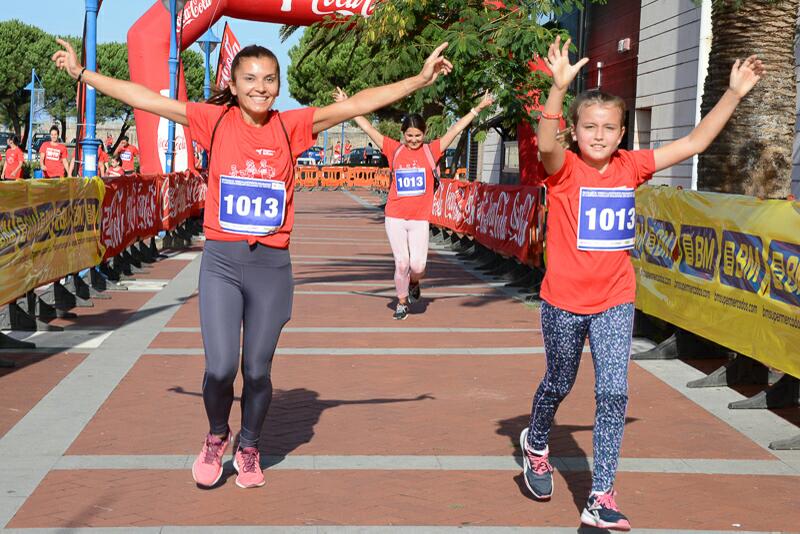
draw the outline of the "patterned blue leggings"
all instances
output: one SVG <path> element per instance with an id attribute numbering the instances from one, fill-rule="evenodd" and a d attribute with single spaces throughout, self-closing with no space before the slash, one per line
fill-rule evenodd
<path id="1" fill-rule="evenodd" d="M 593 436 L 593 450 L 594 464 L 592 491 L 602 492 L 610 490 L 614 482 L 623 432 L 627 402 L 627 375 L 632 333 L 634 309 L 633 304 L 622 304 L 596 314 L 586 315 L 575 314 L 551 305 L 543 301 L 541 307 L 541 319 L 546 355 L 546 373 L 534 397 L 528 438 L 530 447 L 538 451 L 546 448 L 554 417 L 560 403 L 570 391 L 575 381 L 585 340 L 588 333 L 596 378 L 595 385 L 596 412 Z"/>

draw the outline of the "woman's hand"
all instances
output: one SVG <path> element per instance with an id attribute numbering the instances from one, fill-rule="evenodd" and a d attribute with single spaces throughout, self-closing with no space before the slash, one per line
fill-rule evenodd
<path id="1" fill-rule="evenodd" d="M 553 77 L 553 86 L 561 90 L 566 90 L 569 85 L 576 76 L 580 70 L 589 60 L 589 58 L 583 58 L 572 66 L 569 61 L 569 48 L 571 41 L 570 37 L 566 40 L 563 46 L 560 46 L 560 35 L 556 37 L 555 42 L 550 45 L 547 57 L 543 59 L 547 67 L 551 70 Z"/>
<path id="2" fill-rule="evenodd" d="M 334 101 L 338 103 L 343 101 L 347 99 L 349 97 L 348 96 L 341 88 L 337 86 L 334 91 L 332 95 Z"/>
<path id="3" fill-rule="evenodd" d="M 756 55 L 752 55 L 742 62 L 738 58 L 734 64 L 731 71 L 729 85 L 729 89 L 740 99 L 744 97 L 756 84 L 760 80 L 766 69 Z"/>
<path id="4" fill-rule="evenodd" d="M 479 112 L 486 108 L 490 106 L 494 103 L 494 96 L 487 89 L 484 94 L 480 103 L 473 108 L 478 112 Z"/>
<path id="5" fill-rule="evenodd" d="M 67 72 L 68 75 L 75 79 L 81 74 L 83 67 L 78 61 L 75 51 L 69 43 L 59 38 L 56 39 L 58 44 L 62 46 L 65 50 L 60 50 L 53 54 L 52 59 L 57 68 L 61 69 Z"/>
<path id="6" fill-rule="evenodd" d="M 452 64 L 442 54 L 449 44 L 446 41 L 437 47 L 426 60 L 420 73 L 420 76 L 424 82 L 424 87 L 432 85 L 436 80 L 440 74 L 447 75 L 452 71 Z"/>

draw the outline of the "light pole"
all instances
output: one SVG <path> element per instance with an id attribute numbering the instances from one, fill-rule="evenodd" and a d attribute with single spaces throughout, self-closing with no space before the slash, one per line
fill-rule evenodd
<path id="1" fill-rule="evenodd" d="M 169 96 L 173 99 L 177 99 L 177 75 L 179 63 L 179 53 L 177 43 L 177 16 L 178 10 L 183 10 L 185 0 L 162 0 L 162 2 L 167 8 L 167 1 L 170 18 L 170 50 L 169 61 L 170 91 Z M 174 121 L 168 121 L 168 130 L 167 149 L 165 155 L 165 169 L 166 173 L 171 173 L 173 168 L 174 152 L 175 125 Z"/>
<path id="2" fill-rule="evenodd" d="M 85 100 L 85 134 L 82 143 L 83 177 L 93 177 L 97 175 L 97 165 L 98 147 L 100 143 L 96 138 L 96 93 L 93 87 L 87 85 Z M 86 45 L 85 52 L 86 62 L 85 66 L 88 71 L 96 72 L 97 18 L 99 7 L 98 0 L 86 0 Z"/>
<path id="3" fill-rule="evenodd" d="M 38 79 L 35 72 L 35 69 L 32 69 L 31 78 L 31 82 L 23 89 L 31 92 L 30 103 L 28 128 L 27 133 L 27 161 L 32 161 L 32 144 L 33 132 L 32 130 L 33 126 L 35 97 L 37 88 L 36 83 Z M 41 82 L 39 82 L 40 86 Z"/>
<path id="4" fill-rule="evenodd" d="M 207 101 L 211 96 L 210 78 L 210 72 L 211 68 L 210 61 L 210 56 L 216 47 L 220 42 L 220 40 L 214 33 L 211 27 L 210 27 L 199 40 L 198 42 L 205 56 L 204 83 L 204 97 Z M 208 159 L 207 151 L 203 151 L 202 164 L 203 168 L 207 167 Z"/>
<path id="5" fill-rule="evenodd" d="M 204 98 L 209 99 L 211 90 L 210 85 L 210 72 L 211 68 L 210 63 L 210 55 L 221 41 L 214 33 L 213 30 L 210 26 L 209 28 L 205 33 L 198 41 L 198 43 L 204 53 L 205 57 L 204 91 Z"/>

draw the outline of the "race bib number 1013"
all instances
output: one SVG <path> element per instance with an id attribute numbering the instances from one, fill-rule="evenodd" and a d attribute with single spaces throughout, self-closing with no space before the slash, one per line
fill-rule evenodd
<path id="1" fill-rule="evenodd" d="M 605 251 L 624 250 L 633 248 L 635 240 L 635 193 L 633 188 L 590 188 L 582 187 L 580 191 L 580 200 L 579 204 L 577 246 L 578 250 L 597 251 Z"/>
<path id="2" fill-rule="evenodd" d="M 286 205 L 286 191 L 284 182 L 280 181 L 239 177 L 220 176 L 220 188 L 219 223 L 222 230 L 234 233 L 261 236 L 273 233 L 283 225 Z"/>

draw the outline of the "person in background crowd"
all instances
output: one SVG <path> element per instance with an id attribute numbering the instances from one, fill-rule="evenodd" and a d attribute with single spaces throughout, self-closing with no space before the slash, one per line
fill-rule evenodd
<path id="1" fill-rule="evenodd" d="M 40 163 L 45 178 L 58 178 L 71 176 L 72 165 L 69 160 L 67 148 L 59 139 L 59 128 L 53 124 L 50 129 L 50 140 L 43 143 L 39 149 Z"/>
<path id="2" fill-rule="evenodd" d="M 113 146 L 114 142 L 114 139 L 111 134 L 106 135 L 105 144 L 105 150 L 109 155 L 112 151 Z"/>
<path id="3" fill-rule="evenodd" d="M 19 146 L 19 140 L 16 135 L 12 135 L 7 140 L 7 148 L 5 152 L 5 165 L 3 169 L 3 179 L 10 180 L 22 180 L 22 168 L 24 159 L 24 155 Z"/>
<path id="4" fill-rule="evenodd" d="M 129 144 L 129 140 L 127 136 L 123 136 L 118 147 L 114 153 L 119 156 L 122 163 L 122 167 L 126 176 L 135 173 L 135 159 L 138 155 L 139 151 L 136 146 Z"/>
<path id="5" fill-rule="evenodd" d="M 348 139 L 346 139 L 344 149 L 344 155 L 348 155 L 350 154 L 352 150 L 352 146 L 350 140 Z"/>
<path id="6" fill-rule="evenodd" d="M 111 156 L 108 168 L 106 169 L 105 176 L 112 177 L 117 177 L 122 176 L 125 174 L 124 170 L 121 165 L 121 161 L 118 155 Z"/>
<path id="7" fill-rule="evenodd" d="M 541 328 L 545 346 L 546 372 L 533 398 L 529 425 L 520 432 L 524 483 L 537 500 L 549 500 L 553 492 L 552 466 L 549 462 L 548 439 L 557 409 L 574 384 L 587 335 L 594 365 L 596 414 L 593 432 L 593 466 L 591 491 L 581 515 L 581 523 L 597 528 L 627 531 L 632 526 L 616 504 L 614 486 L 628 400 L 628 363 L 631 350 L 636 279 L 628 253 L 635 241 L 635 189 L 653 177 L 654 173 L 686 160 L 705 150 L 721 131 L 741 101 L 760 79 L 765 69 L 755 55 L 733 65 L 727 91 L 688 135 L 654 150 L 619 150 L 624 135 L 625 102 L 621 98 L 595 90 L 580 94 L 570 105 L 570 149 L 565 149 L 557 138 L 567 88 L 589 58 L 570 64 L 568 38 L 562 47 L 557 36 L 544 61 L 554 77 L 538 125 L 539 152 L 547 175 L 548 219 L 546 238 L 548 265 L 541 289 Z"/>
<path id="8" fill-rule="evenodd" d="M 342 152 L 341 154 L 342 149 L 341 142 L 337 141 L 337 142 L 334 147 L 333 152 L 333 159 L 332 163 L 335 164 L 341 163 L 342 159 Z"/>

